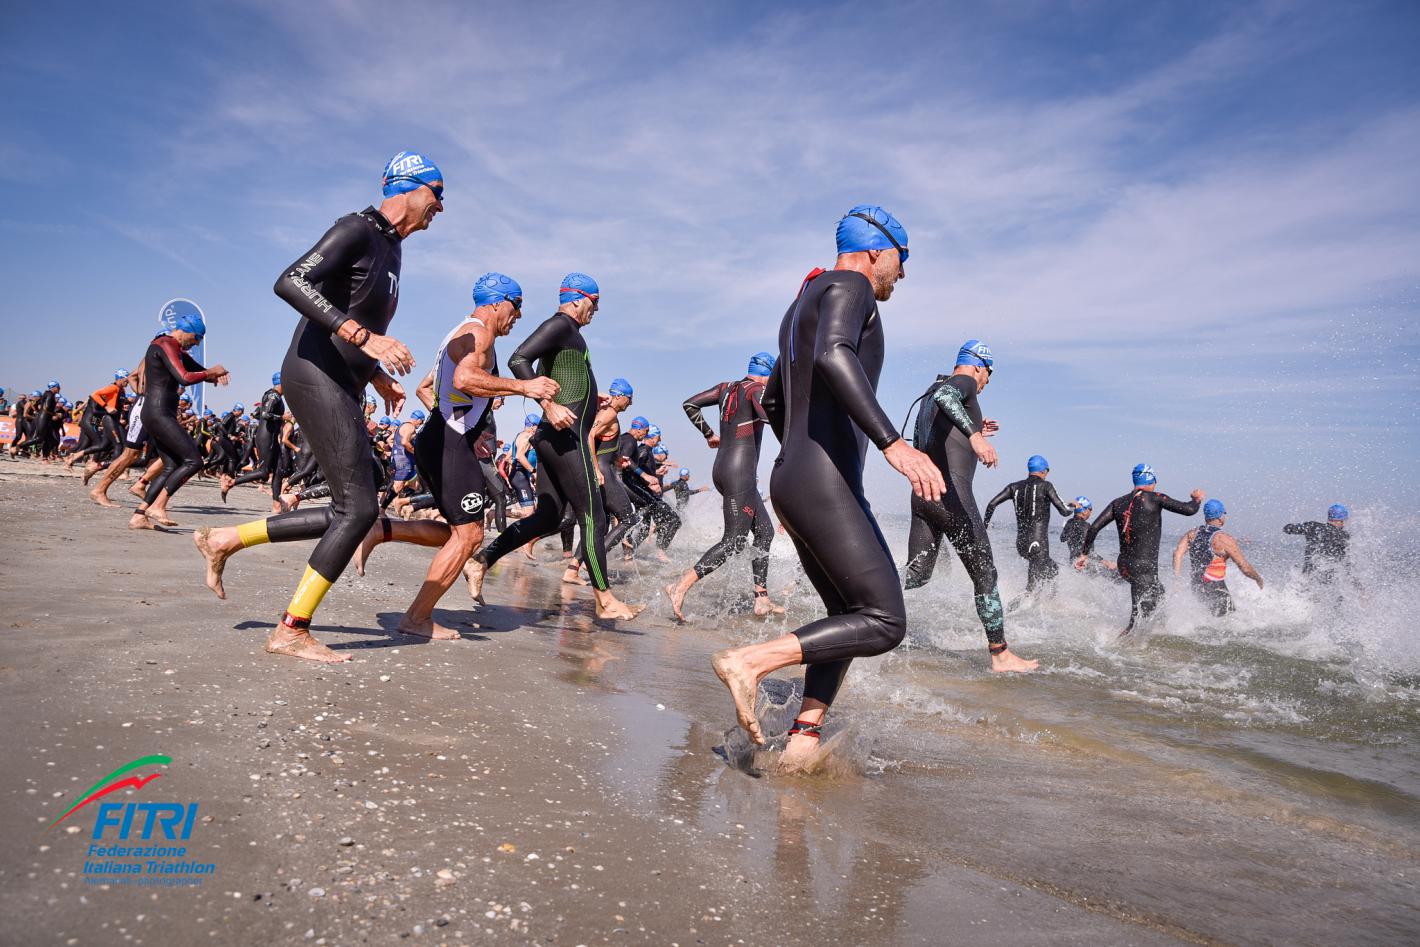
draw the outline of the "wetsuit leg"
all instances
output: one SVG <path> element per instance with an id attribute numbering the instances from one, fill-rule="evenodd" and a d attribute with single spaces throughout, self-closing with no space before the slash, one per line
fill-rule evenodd
<path id="1" fill-rule="evenodd" d="M 867 501 L 847 485 L 835 467 L 811 463 L 791 464 L 781 457 L 773 473 L 771 493 L 777 513 L 794 540 L 807 574 L 818 591 L 830 615 L 796 630 L 806 663 L 805 695 L 830 704 L 847 666 L 816 670 L 811 666 L 882 654 L 898 646 L 906 632 L 906 616 L 901 583 L 888 546 L 870 512 Z"/>
<path id="2" fill-rule="evenodd" d="M 1149 617 L 1156 609 L 1160 603 L 1164 594 L 1164 589 L 1155 570 L 1139 571 L 1119 563 L 1119 572 L 1129 582 L 1131 590 L 1131 612 L 1130 619 L 1125 631 L 1132 631 L 1138 622 Z"/>
<path id="3" fill-rule="evenodd" d="M 576 430 L 551 431 L 545 427 L 540 429 L 534 443 L 539 459 L 539 491 L 533 514 L 513 524 L 475 557 L 489 567 L 507 553 L 532 541 L 557 532 L 562 520 L 564 506 L 571 506 L 581 535 L 583 555 L 593 587 L 600 591 L 607 590 L 605 546 L 606 522 L 596 481 L 592 457 L 583 437 Z"/>
<path id="4" fill-rule="evenodd" d="M 258 432 L 259 442 L 255 444 L 258 455 L 258 462 L 251 471 L 236 478 L 233 487 L 247 483 L 262 481 L 273 475 L 277 467 L 278 443 L 278 434 L 264 425 Z"/>
<path id="5" fill-rule="evenodd" d="M 144 427 L 152 443 L 156 446 L 165 462 L 163 473 L 150 483 L 144 499 L 145 506 L 152 504 L 165 489 L 170 498 L 202 467 L 202 458 L 196 444 L 176 418 L 159 413 L 144 419 Z"/>
<path id="6" fill-rule="evenodd" d="M 932 524 L 932 519 L 923 508 L 928 502 L 913 493 L 911 497 L 911 518 L 909 534 L 905 589 L 913 589 L 926 585 L 934 573 L 943 536 L 942 531 Z"/>
<path id="7" fill-rule="evenodd" d="M 480 461 L 480 465 L 483 475 L 487 494 L 491 496 L 494 505 L 495 519 L 495 525 L 500 532 L 507 528 L 506 512 L 507 506 L 507 488 L 491 463 L 484 461 Z"/>
<path id="8" fill-rule="evenodd" d="M 636 522 L 635 509 L 620 477 L 613 472 L 603 469 L 604 481 L 602 492 L 604 509 L 607 515 L 616 519 L 616 525 L 609 527 L 606 539 L 607 549 L 614 549 L 620 544 L 623 538 Z"/>
<path id="9" fill-rule="evenodd" d="M 570 504 L 564 511 L 559 530 L 564 557 L 573 552 L 575 539 L 576 523 L 574 512 Z"/>
<path id="10" fill-rule="evenodd" d="M 330 583 L 337 580 L 378 515 L 378 473 L 364 421 L 361 397 L 340 387 L 309 364 L 289 357 L 283 366 L 287 401 L 298 420 L 305 418 L 317 421 L 301 425 L 314 463 L 318 463 L 330 486 L 332 503 L 328 507 L 277 515 L 266 519 L 266 534 L 271 543 L 320 538 L 308 561 L 309 567 Z"/>
<path id="11" fill-rule="evenodd" d="M 988 536 L 980 516 L 970 483 L 959 478 L 949 476 L 948 491 L 939 502 L 922 501 L 914 506 L 921 514 L 929 527 L 943 535 L 952 545 L 972 582 L 975 607 L 990 645 L 1003 645 L 1005 640 L 1004 613 L 998 587 L 998 576 Z"/>
<path id="12" fill-rule="evenodd" d="M 701 580 L 718 569 L 730 558 L 738 554 L 744 549 L 755 526 L 755 507 L 751 500 L 758 500 L 756 493 L 753 498 L 737 495 L 730 495 L 722 497 L 722 509 L 724 529 L 721 539 L 706 551 L 693 567 L 696 576 Z"/>
<path id="13" fill-rule="evenodd" d="M 754 510 L 752 526 L 754 553 L 751 563 L 751 568 L 754 585 L 758 589 L 767 590 L 769 559 L 769 555 L 774 537 L 774 527 L 761 498 L 756 490 L 752 495 L 750 506 Z"/>
<path id="14" fill-rule="evenodd" d="M 1058 574 L 1058 567 L 1048 554 L 1048 549 L 1037 541 L 1023 541 L 1018 544 L 1018 551 L 1027 561 L 1028 576 L 1027 591 L 1032 592 L 1054 580 Z"/>
<path id="15" fill-rule="evenodd" d="M 1235 608 L 1225 581 L 1202 583 L 1196 587 L 1209 606 L 1212 613 L 1215 617 L 1221 617 L 1233 612 Z"/>

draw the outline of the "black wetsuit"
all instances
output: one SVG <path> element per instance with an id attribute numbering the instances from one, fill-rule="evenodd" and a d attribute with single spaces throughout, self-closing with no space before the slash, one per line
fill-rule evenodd
<path id="1" fill-rule="evenodd" d="M 906 586 L 909 590 L 926 584 L 933 572 L 943 537 L 950 541 L 973 583 L 974 604 L 991 648 L 1004 649 L 1004 618 L 992 550 L 972 487 L 978 460 L 969 438 L 981 429 L 983 415 L 977 396 L 977 384 L 970 375 L 954 375 L 937 377 L 925 392 L 914 430 L 914 445 L 929 456 L 942 474 L 948 488 L 939 501 L 930 501 L 912 494 Z"/>
<path id="2" fill-rule="evenodd" d="M 678 513 L 685 509 L 693 492 L 687 481 L 678 478 L 673 480 L 668 484 L 663 484 L 664 490 L 674 493 L 676 501 L 676 509 Z"/>
<path id="3" fill-rule="evenodd" d="M 988 527 L 995 508 L 1008 499 L 1013 502 L 1016 518 L 1016 545 L 1018 554 L 1028 562 L 1027 591 L 1033 591 L 1042 585 L 1053 581 L 1058 573 L 1058 566 L 1051 557 L 1049 545 L 1050 512 L 1052 506 L 1066 517 L 1072 515 L 1049 480 L 1033 475 L 1008 485 L 988 503 L 985 511 L 984 522 Z"/>
<path id="4" fill-rule="evenodd" d="M 144 356 L 145 387 L 141 419 L 143 429 L 164 464 L 162 472 L 149 483 L 144 500 L 145 507 L 152 504 L 165 489 L 170 498 L 202 467 L 203 459 L 197 444 L 177 419 L 179 397 L 185 387 L 208 379 L 205 370 L 185 352 L 173 337 L 161 334 L 151 342 Z"/>
<path id="5" fill-rule="evenodd" d="M 757 591 L 767 591 L 767 572 L 774 529 L 760 496 L 757 481 L 757 473 L 763 429 L 767 418 L 761 401 L 766 386 L 762 380 L 746 378 L 722 383 L 686 399 L 682 406 L 693 425 L 707 438 L 715 434 L 703 415 L 702 408 L 718 405 L 720 416 L 720 436 L 711 478 L 722 499 L 724 531 L 721 539 L 703 554 L 693 567 L 696 575 L 703 579 L 745 548 L 748 536 L 753 535 L 755 551 L 751 565 L 753 581 Z M 678 480 L 674 483 L 682 486 L 688 498 L 689 485 Z"/>
<path id="6" fill-rule="evenodd" d="M 538 495 L 533 513 L 514 523 L 475 556 L 490 567 L 504 555 L 536 539 L 558 532 L 565 505 L 572 508 L 581 534 L 583 558 L 593 587 L 603 591 L 608 589 L 605 548 L 606 521 L 588 437 L 597 409 L 597 388 L 580 325 L 569 314 L 557 312 L 535 329 L 510 357 L 508 365 L 513 376 L 525 381 L 541 375 L 554 379 L 561 387 L 555 400 L 576 415 L 571 427 L 560 431 L 544 420 L 533 435 L 532 446 L 538 454 Z"/>
<path id="7" fill-rule="evenodd" d="M 378 491 L 384 476 L 373 456 L 364 414 L 364 390 L 379 368 L 376 361 L 334 334 L 348 318 L 376 334 L 386 334 L 397 304 L 402 247 L 398 232 L 375 208 L 344 216 L 276 280 L 275 293 L 301 315 L 281 368 L 283 394 L 304 435 L 304 445 L 325 474 L 331 489 L 332 504 L 269 517 L 266 522 L 270 542 L 285 542 L 319 538 L 308 565 L 329 582 L 336 581 L 378 515 Z"/>
<path id="8" fill-rule="evenodd" d="M 252 444 L 259 460 L 253 470 L 236 478 L 233 486 L 253 482 L 266 480 L 276 472 L 280 450 L 280 437 L 285 409 L 282 394 L 273 387 L 266 391 L 253 413 L 253 417 L 261 422 Z"/>
<path id="9" fill-rule="evenodd" d="M 1180 501 L 1159 492 L 1135 488 L 1131 493 L 1111 501 L 1092 523 L 1087 533 L 1082 553 L 1087 555 L 1091 552 L 1096 536 L 1106 524 L 1115 523 L 1119 536 L 1118 572 L 1131 585 L 1131 617 L 1125 633 L 1131 632 L 1137 621 L 1152 614 L 1164 595 L 1164 588 L 1158 577 L 1158 562 L 1163 510 L 1191 517 L 1199 511 L 1200 501 Z"/>
<path id="10" fill-rule="evenodd" d="M 598 469 L 602 476 L 601 490 L 605 512 L 617 522 L 609 527 L 606 540 L 607 549 L 614 549 L 636 522 L 635 511 L 617 465 L 618 459 L 629 454 L 634 448 L 634 437 L 619 430 L 619 419 L 615 432 L 596 444 L 596 456 Z M 627 440 L 633 445 L 629 448 L 622 447 Z"/>
<path id="11" fill-rule="evenodd" d="M 1073 514 L 1065 520 L 1059 539 L 1065 544 L 1068 554 L 1069 560 L 1073 562 L 1082 552 L 1089 525 L 1088 519 Z"/>
<path id="12" fill-rule="evenodd" d="M 883 654 L 899 645 L 906 632 L 905 606 L 896 566 L 864 494 L 862 474 L 868 439 L 882 450 L 900 438 L 875 397 L 885 346 L 882 323 L 869 279 L 853 271 L 816 272 L 807 279 L 780 324 L 778 361 L 764 392 L 763 407 L 782 446 L 771 476 L 770 499 L 829 615 L 796 630 L 807 666 L 803 696 L 831 704 L 853 658 Z"/>
<path id="13" fill-rule="evenodd" d="M 667 549 L 682 524 L 681 518 L 664 500 L 661 495 L 654 492 L 642 475 L 648 475 L 660 479 L 656 472 L 661 465 L 655 461 L 652 451 L 643 441 L 634 441 L 634 450 L 630 455 L 631 465 L 622 472 L 624 486 L 631 501 L 640 513 L 636 526 L 628 533 L 627 540 L 634 550 L 646 539 L 654 522 L 656 529 L 657 547 L 663 551 Z"/>
<path id="14" fill-rule="evenodd" d="M 1309 521 L 1301 523 L 1288 524 L 1283 527 L 1283 533 L 1290 535 L 1302 535 L 1305 539 L 1305 544 L 1302 571 L 1303 575 L 1314 575 L 1325 581 L 1330 581 L 1338 567 L 1345 563 L 1348 551 L 1350 536 L 1346 529 L 1335 526 L 1327 522 Z"/>

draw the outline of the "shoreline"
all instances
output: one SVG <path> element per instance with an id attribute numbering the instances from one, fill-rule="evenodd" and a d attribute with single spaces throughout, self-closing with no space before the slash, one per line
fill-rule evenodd
<path id="1" fill-rule="evenodd" d="M 1265 857 L 1273 838 L 1300 831 L 1360 889 L 1387 868 L 1415 866 L 1402 838 L 1384 852 L 1370 832 L 1347 841 L 1342 832 L 1279 812 L 1275 823 L 1244 804 L 1201 798 L 1190 811 L 1177 803 L 1198 795 L 1121 757 L 1101 773 L 1099 756 L 1002 741 L 992 729 L 957 721 L 884 725 L 866 699 L 846 695 L 841 712 L 845 765 L 820 778 L 756 779 L 724 763 L 742 748 L 728 696 L 710 671 L 709 654 L 737 638 L 729 629 L 672 625 L 662 599 L 636 620 L 615 627 L 593 621 L 589 591 L 560 584 L 561 561 L 504 560 L 487 581 L 488 608 L 472 609 L 460 580 L 440 604 L 440 619 L 461 621 L 465 642 L 421 642 L 392 632 L 433 551 L 392 544 L 376 549 L 363 580 L 347 570 L 317 615 L 316 636 L 355 657 L 347 666 L 316 666 L 261 651 L 311 544 L 260 546 L 229 563 L 225 603 L 205 589 L 189 531 L 261 514 L 264 495 L 239 489 L 224 508 L 212 483 L 194 480 L 175 504 L 176 536 L 126 530 L 126 511 L 94 507 L 70 475 L 0 463 L 0 510 L 10 529 L 0 550 L 7 632 L 3 662 L 9 767 L 0 782 L 7 839 L 0 938 L 8 942 L 110 942 L 119 928 L 143 943 L 351 942 L 408 936 L 445 944 L 493 938 L 512 942 L 801 943 L 1165 943 L 1260 942 L 1287 937 L 1288 918 L 1278 917 L 1290 871 Z M 115 799 L 198 802 L 194 857 L 218 867 L 201 887 L 137 891 L 83 884 L 83 865 L 94 817 L 75 815 L 78 833 L 40 831 L 80 789 L 128 759 L 160 751 L 173 759 L 156 785 Z M 1379 909 L 1336 917 L 1353 942 L 1379 943 L 1416 929 L 1416 914 L 1383 917 Z M 1233 878 L 1190 861 L 1231 845 L 1255 854 L 1256 870 Z M 645 602 L 666 578 L 642 561 L 628 600 Z M 1331 931 L 1292 928 L 1291 937 L 1329 939 Z M 1017 688 L 1030 682 L 972 682 L 971 687 Z M 897 755 L 930 739 L 934 754 Z"/>

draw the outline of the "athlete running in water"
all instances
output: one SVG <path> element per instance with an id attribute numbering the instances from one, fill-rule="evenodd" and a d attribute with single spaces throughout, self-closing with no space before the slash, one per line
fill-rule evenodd
<path id="1" fill-rule="evenodd" d="M 859 205 L 838 221 L 836 269 L 827 272 L 816 268 L 805 279 L 780 325 L 778 361 L 767 383 L 762 405 L 781 445 L 771 479 L 771 501 L 829 615 L 772 641 L 719 652 L 713 658 L 714 671 L 731 692 L 739 722 L 756 745 L 766 742 L 754 710 L 759 683 L 769 673 L 794 664 L 806 663 L 803 703 L 789 735 L 781 766 L 803 765 L 816 753 L 822 722 L 853 658 L 878 655 L 897 647 L 906 633 L 906 614 L 899 578 L 890 552 L 863 493 L 862 470 L 869 439 L 892 466 L 911 481 L 915 493 L 935 502 L 945 490 L 944 478 L 928 457 L 907 444 L 897 433 L 875 397 L 886 345 L 878 303 L 889 299 L 898 280 L 905 276 L 908 234 L 892 214 L 877 205 Z"/>
<path id="2" fill-rule="evenodd" d="M 1175 575 L 1181 575 L 1185 554 L 1190 562 L 1190 587 L 1207 601 L 1215 616 L 1223 616 L 1235 610 L 1225 581 L 1227 564 L 1230 559 L 1236 563 L 1242 573 L 1256 582 L 1259 589 L 1263 589 L 1263 579 L 1242 553 L 1237 541 L 1222 529 L 1226 519 L 1226 509 L 1220 500 L 1210 499 L 1202 506 L 1205 525 L 1188 531 L 1180 540 L 1174 551 L 1173 568 Z"/>
<path id="3" fill-rule="evenodd" d="M 1092 501 L 1086 496 L 1082 495 L 1076 497 L 1072 502 L 1073 513 L 1065 522 L 1060 535 L 1060 541 L 1066 545 L 1067 553 L 1067 562 L 1072 562 L 1082 553 L 1089 526 L 1089 519 L 1093 509 Z M 1091 557 L 1099 568 L 1112 572 L 1117 568 L 1116 563 L 1095 554 Z"/>
<path id="4" fill-rule="evenodd" d="M 1048 461 L 1041 454 L 1029 457 L 1027 478 L 1009 484 L 986 505 L 984 523 L 988 527 L 995 508 L 1008 499 L 1014 504 L 1016 519 L 1016 545 L 1018 554 L 1028 562 L 1027 593 L 1033 592 L 1054 581 L 1058 573 L 1058 566 L 1050 555 L 1049 536 L 1051 506 L 1068 518 L 1072 513 L 1047 479 L 1050 469 Z"/>
<path id="5" fill-rule="evenodd" d="M 258 462 L 251 471 L 223 484 L 221 495 L 224 502 L 231 487 L 252 482 L 270 481 L 277 469 L 281 448 L 280 439 L 285 409 L 280 371 L 272 374 L 271 386 L 263 395 L 252 416 L 261 423 L 253 445 L 258 457 Z M 272 512 L 281 512 L 281 507 L 278 483 L 272 482 Z"/>
<path id="6" fill-rule="evenodd" d="M 763 429 L 767 418 L 762 404 L 765 382 L 775 368 L 775 356 L 765 351 L 751 357 L 744 379 L 723 382 L 685 400 L 682 407 L 693 425 L 701 432 L 709 446 L 717 449 L 711 480 L 722 496 L 724 535 L 678 581 L 664 588 L 677 619 L 685 621 L 682 606 L 690 588 L 743 550 L 752 533 L 755 551 L 751 564 L 755 614 L 761 617 L 784 612 L 769 599 L 767 585 L 769 554 L 775 531 L 759 494 L 757 473 Z M 720 417 L 720 431 L 717 435 L 703 416 L 703 409 L 717 404 Z"/>
<path id="7" fill-rule="evenodd" d="M 445 523 L 429 520 L 404 522 L 381 516 L 360 548 L 362 560 L 376 544 L 392 541 L 439 547 L 424 582 L 398 627 L 403 634 L 446 640 L 461 638 L 457 631 L 434 622 L 432 611 L 482 542 L 487 489 L 483 469 L 474 448 L 491 417 L 491 398 L 501 395 L 519 395 L 536 400 L 556 399 L 560 385 L 550 378 L 506 379 L 498 376 L 494 339 L 507 336 L 522 313 L 523 290 L 515 280 L 494 271 L 478 278 L 472 291 L 476 309 L 446 336 L 436 359 L 432 415 L 415 439 L 414 456 L 420 479 L 431 493 Z"/>
<path id="8" fill-rule="evenodd" d="M 528 382 L 541 375 L 558 383 L 557 394 L 540 399 L 544 414 L 532 440 L 540 467 L 535 512 L 511 525 L 488 546 L 474 555 L 466 572 L 472 597 L 482 605 L 482 584 L 488 569 L 506 554 L 535 540 L 558 532 L 564 509 L 569 505 L 575 513 L 589 579 L 593 586 L 597 616 L 606 619 L 630 619 L 641 611 L 618 600 L 610 590 L 605 557 L 606 523 L 590 436 L 597 411 L 598 391 L 581 329 L 591 321 L 599 306 L 599 287 L 589 275 L 573 273 L 564 278 L 559 290 L 559 309 L 519 345 L 508 362 L 510 371 L 519 379 Z"/>
<path id="9" fill-rule="evenodd" d="M 598 481 L 606 514 L 617 521 L 609 526 L 606 539 L 606 549 L 614 549 L 635 522 L 635 511 L 621 478 L 619 465 L 623 462 L 619 448 L 624 436 L 620 429 L 619 415 L 633 404 L 634 389 L 626 378 L 615 378 L 609 387 L 606 404 L 599 409 L 589 435 L 596 457 Z"/>
<path id="10" fill-rule="evenodd" d="M 339 577 L 378 516 L 378 493 L 383 474 L 373 458 L 363 402 L 363 388 L 372 383 L 393 415 L 402 409 L 405 391 L 390 373 L 407 374 L 415 363 L 406 346 L 386 333 L 397 306 L 403 238 L 427 227 L 442 209 L 443 173 L 423 155 L 402 151 L 384 168 L 382 204 L 339 219 L 316 244 L 278 278 L 274 291 L 301 315 L 281 369 L 284 395 L 331 488 L 331 505 L 286 513 L 234 527 L 197 531 L 194 541 L 207 562 L 207 585 L 223 599 L 222 572 L 227 558 L 238 550 L 263 543 L 319 539 L 287 609 L 265 645 L 268 652 L 323 662 L 349 661 L 310 636 L 311 617 L 327 591 Z"/>
<path id="11" fill-rule="evenodd" d="M 978 398 L 993 376 L 995 359 L 988 345 L 972 338 L 960 347 L 951 376 L 938 376 L 925 393 L 914 431 L 914 440 L 942 474 L 949 488 L 937 502 L 914 494 L 910 499 L 912 515 L 904 588 L 913 589 L 923 585 L 931 578 L 943 537 L 950 541 L 972 581 L 975 608 L 986 636 L 993 672 L 1029 672 L 1038 667 L 1038 661 L 1024 659 L 1012 652 L 1006 642 L 1004 616 L 993 553 L 972 488 L 978 462 L 992 468 L 998 463 L 996 451 L 986 439 L 998 429 L 996 422 L 984 418 Z"/>
<path id="12" fill-rule="evenodd" d="M 1338 568 L 1346 564 L 1350 538 L 1346 525 L 1349 515 L 1347 507 L 1338 503 L 1328 508 L 1326 523 L 1311 521 L 1284 525 L 1283 532 L 1288 535 L 1302 535 L 1305 539 L 1305 544 L 1302 573 L 1328 583 L 1332 581 Z"/>
<path id="13" fill-rule="evenodd" d="M 197 445 L 178 420 L 179 397 L 184 386 L 205 382 L 224 385 L 230 380 L 227 371 L 219 365 L 204 369 L 186 353 L 205 336 L 205 325 L 200 315 L 194 312 L 178 316 L 171 330 L 154 338 L 145 354 L 144 367 L 145 394 L 141 422 L 152 444 L 164 462 L 163 473 L 152 480 L 128 524 L 132 529 L 153 529 L 155 522 L 164 526 L 176 526 L 168 515 L 167 506 L 171 498 L 202 466 L 202 457 Z"/>
<path id="14" fill-rule="evenodd" d="M 1186 516 L 1196 515 L 1205 496 L 1201 489 L 1192 491 L 1190 502 L 1183 502 L 1156 491 L 1156 476 L 1152 467 L 1141 463 L 1132 470 L 1133 492 L 1112 501 L 1090 526 L 1081 553 L 1075 560 L 1075 568 L 1084 570 L 1095 539 L 1104 526 L 1113 522 L 1118 530 L 1120 550 L 1117 564 L 1119 575 L 1130 583 L 1131 591 L 1131 611 L 1129 623 L 1121 633 L 1121 637 L 1129 635 L 1139 620 L 1146 618 L 1154 612 L 1164 595 L 1164 588 L 1158 577 L 1158 562 L 1164 510 Z"/>
<path id="15" fill-rule="evenodd" d="M 678 478 L 667 484 L 663 484 L 663 490 L 669 490 L 675 494 L 677 511 L 683 511 L 687 505 L 691 496 L 708 490 L 710 488 L 705 486 L 692 488 L 689 484 L 691 472 L 688 467 L 680 467 L 678 473 Z"/>

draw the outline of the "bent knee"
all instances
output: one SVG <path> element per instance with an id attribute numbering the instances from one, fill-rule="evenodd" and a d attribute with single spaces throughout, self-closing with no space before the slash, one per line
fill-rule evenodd
<path id="1" fill-rule="evenodd" d="M 894 649 L 901 644 L 905 637 L 907 624 L 905 612 L 873 610 L 862 614 L 870 620 L 867 645 L 873 649 L 871 654 L 881 654 Z"/>

